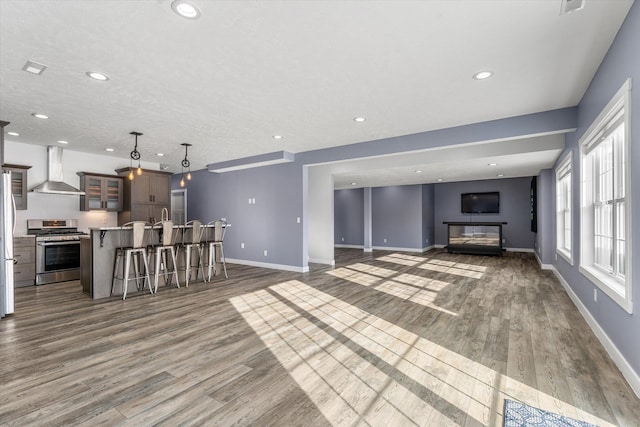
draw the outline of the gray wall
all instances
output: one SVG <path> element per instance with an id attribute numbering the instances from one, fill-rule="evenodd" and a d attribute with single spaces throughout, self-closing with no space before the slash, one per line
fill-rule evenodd
<path id="1" fill-rule="evenodd" d="M 187 183 L 187 207 L 188 219 L 198 219 L 205 222 L 224 217 L 232 224 L 225 237 L 225 254 L 227 258 L 237 259 L 300 267 L 305 265 L 303 243 L 303 167 L 296 162 L 217 174 L 202 170 L 193 173 L 193 179 Z M 180 176 L 175 174 L 172 178 L 172 188 L 177 189 Z M 255 204 L 249 204 L 249 198 L 255 198 Z M 264 256 L 263 250 L 267 250 L 267 256 Z M 241 249 L 241 242 L 246 245 Z M 300 223 L 295 222 L 299 216 Z"/>
<path id="2" fill-rule="evenodd" d="M 334 190 L 334 241 L 336 245 L 351 245 L 364 246 L 364 188 L 356 189 Z"/>
<path id="3" fill-rule="evenodd" d="M 633 194 L 632 203 L 631 227 L 633 283 L 632 282 L 633 306 L 633 314 L 630 315 L 602 292 L 598 292 L 598 302 L 593 302 L 593 291 L 595 286 L 578 271 L 578 261 L 572 267 L 561 257 L 554 261 L 554 265 L 586 308 L 590 314 L 604 331 L 635 372 L 636 377 L 640 375 L 640 245 L 640 165 L 640 141 L 638 137 L 640 130 L 640 89 L 637 85 L 640 80 L 640 56 L 638 52 L 640 37 L 640 5 L 637 1 L 632 7 L 625 21 L 578 107 L 578 131 L 566 136 L 567 148 L 560 158 L 564 157 L 569 150 L 573 152 L 573 213 L 574 233 L 573 246 L 575 251 L 580 247 L 579 196 L 580 185 L 579 139 L 626 80 L 631 77 L 635 86 L 631 92 L 631 142 L 630 167 L 632 190 L 628 192 Z M 579 253 L 575 252 L 574 259 L 579 261 Z"/>
<path id="4" fill-rule="evenodd" d="M 535 236 L 530 230 L 530 177 L 476 181 L 471 181 L 436 184 L 435 189 L 435 231 L 436 245 L 447 245 L 447 225 L 443 224 L 444 221 L 505 222 L 509 223 L 503 226 L 504 247 L 510 248 L 533 249 Z M 461 214 L 461 193 L 492 192 L 495 191 L 500 192 L 500 214 Z"/>
<path id="5" fill-rule="evenodd" d="M 555 233 L 554 229 L 555 217 L 555 200 L 554 196 L 555 188 L 555 172 L 549 168 L 541 171 L 538 177 L 537 190 L 537 218 L 536 251 L 540 259 L 543 264 L 551 264 L 555 256 Z"/>
<path id="6" fill-rule="evenodd" d="M 423 222 L 422 237 L 422 245 L 424 249 L 435 244 L 435 224 L 434 220 L 435 208 L 435 201 L 434 184 L 424 184 L 422 187 L 422 218 Z"/>
<path id="7" fill-rule="evenodd" d="M 386 247 L 419 249 L 423 247 L 421 240 L 423 223 L 422 216 L 422 185 L 406 185 L 402 186 L 377 187 L 372 189 L 372 213 L 373 247 Z"/>

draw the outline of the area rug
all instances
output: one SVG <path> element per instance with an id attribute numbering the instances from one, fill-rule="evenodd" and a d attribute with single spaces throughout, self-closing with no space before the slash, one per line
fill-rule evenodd
<path id="1" fill-rule="evenodd" d="M 507 399 L 505 399 L 504 414 L 504 427 L 598 427 L 593 424 L 577 420 L 564 416 L 546 411 L 518 402 Z"/>

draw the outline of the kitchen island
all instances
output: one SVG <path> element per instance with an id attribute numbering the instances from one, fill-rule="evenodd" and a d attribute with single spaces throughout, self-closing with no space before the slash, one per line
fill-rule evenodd
<path id="1" fill-rule="evenodd" d="M 81 239 L 80 255 L 81 259 L 81 264 L 80 278 L 83 291 L 93 299 L 107 298 L 111 296 L 111 291 L 116 248 L 131 244 L 133 234 L 132 227 L 101 227 L 99 228 L 90 228 L 89 235 Z M 190 241 L 192 234 L 192 226 L 175 225 L 173 230 L 178 233 L 179 241 Z M 156 245 L 160 240 L 161 227 L 154 227 L 148 226 L 145 231 L 150 234 L 146 242 L 150 245 Z M 183 250 L 177 260 L 178 266 L 178 277 L 181 287 L 185 281 L 185 271 L 179 271 L 185 266 L 184 251 Z M 155 261 L 152 254 L 149 259 L 150 277 L 153 282 L 153 278 Z M 122 284 L 119 279 L 114 290 L 114 295 L 122 295 Z M 203 257 L 204 265 L 208 257 L 208 247 L 205 246 Z M 164 280 L 159 278 L 159 288 L 165 285 Z M 200 275 L 196 280 L 190 280 L 190 284 L 203 279 Z M 145 292 L 149 292 L 148 287 L 145 287 Z M 130 282 L 129 288 L 130 292 L 132 285 Z"/>

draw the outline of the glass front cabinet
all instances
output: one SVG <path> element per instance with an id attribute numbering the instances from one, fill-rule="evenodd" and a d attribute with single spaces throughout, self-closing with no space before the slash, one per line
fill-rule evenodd
<path id="1" fill-rule="evenodd" d="M 15 202 L 16 210 L 27 210 L 27 173 L 31 166 L 14 165 L 10 164 L 3 164 L 3 171 L 7 172 L 7 171 L 11 172 L 11 191 Z"/>
<path id="2" fill-rule="evenodd" d="M 78 172 L 80 179 L 80 189 L 86 193 L 85 195 L 80 197 L 80 210 L 85 211 L 99 210 L 106 211 L 119 212 L 123 210 L 123 178 L 116 176 L 104 175 L 85 172 Z"/>

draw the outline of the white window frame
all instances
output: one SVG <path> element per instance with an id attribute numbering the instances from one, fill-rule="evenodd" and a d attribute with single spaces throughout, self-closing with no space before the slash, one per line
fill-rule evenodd
<path id="1" fill-rule="evenodd" d="M 572 152 L 569 152 L 565 157 L 558 165 L 555 170 L 556 180 L 556 253 L 566 260 L 571 266 L 573 263 L 573 187 Z M 568 194 L 565 194 L 562 189 L 565 180 L 568 180 Z M 565 241 L 567 240 L 566 231 L 568 227 L 569 233 L 568 240 L 569 246 L 567 249 Z"/>
<path id="2" fill-rule="evenodd" d="M 631 228 L 632 208 L 631 165 L 631 134 L 630 101 L 631 79 L 628 79 L 609 102 L 589 128 L 579 140 L 580 154 L 580 256 L 579 271 L 627 312 L 631 314 L 633 310 L 632 297 L 632 233 Z M 625 278 L 617 277 L 613 274 L 604 271 L 595 264 L 595 255 L 594 204 L 589 202 L 588 192 L 593 192 L 592 181 L 587 182 L 588 174 L 587 154 L 603 140 L 603 134 L 608 130 L 604 127 L 619 114 L 621 110 L 624 127 L 624 152 L 626 160 L 624 178 L 625 193 L 624 197 L 625 267 Z"/>

